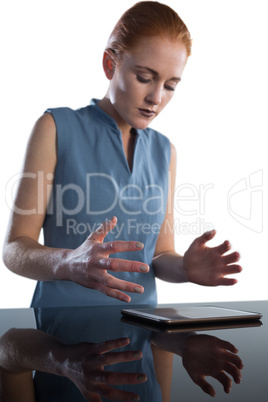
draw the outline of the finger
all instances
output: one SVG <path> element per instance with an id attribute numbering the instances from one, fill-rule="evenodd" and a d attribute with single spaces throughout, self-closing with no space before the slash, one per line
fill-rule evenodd
<path id="1" fill-rule="evenodd" d="M 213 387 L 206 381 L 204 377 L 200 377 L 197 381 L 195 381 L 198 386 L 206 393 L 212 396 L 213 398 L 216 394 L 216 393 Z"/>
<path id="2" fill-rule="evenodd" d="M 220 245 L 216 247 L 215 248 L 216 251 L 221 255 L 222 255 L 231 249 L 231 245 L 229 241 L 227 240 L 225 241 Z"/>
<path id="3" fill-rule="evenodd" d="M 92 232 L 88 238 L 88 239 L 100 242 L 104 242 L 103 241 L 105 237 L 108 233 L 111 230 L 116 226 L 117 222 L 117 218 L 114 216 L 108 221 L 103 222 L 94 232 Z"/>
<path id="4" fill-rule="evenodd" d="M 235 285 L 238 281 L 234 278 L 227 278 L 221 277 L 223 278 L 218 279 L 217 284 L 217 286 L 231 286 Z"/>
<path id="5" fill-rule="evenodd" d="M 139 360 L 142 358 L 142 352 L 140 351 L 126 351 L 122 352 L 110 352 L 100 355 L 99 358 L 101 365 L 104 366 L 111 365 L 117 363 L 128 362 L 132 361 Z"/>
<path id="6" fill-rule="evenodd" d="M 104 258 L 99 260 L 99 263 L 102 268 L 106 270 L 117 272 L 140 272 L 145 273 L 149 272 L 150 269 L 148 265 L 137 261 L 133 261 L 120 259 L 112 258 Z"/>
<path id="7" fill-rule="evenodd" d="M 235 262 L 239 261 L 240 257 L 240 254 L 238 252 L 235 252 L 231 253 L 227 255 L 222 257 L 223 261 L 226 265 L 231 264 Z"/>
<path id="8" fill-rule="evenodd" d="M 228 393 L 231 391 L 232 383 L 232 381 L 223 371 L 218 374 L 218 375 L 213 378 L 215 378 L 222 384 L 225 392 Z"/>
<path id="9" fill-rule="evenodd" d="M 225 266 L 222 271 L 222 272 L 224 276 L 227 275 L 236 274 L 241 272 L 242 271 L 242 267 L 241 266 L 236 264 L 232 264 L 232 265 Z"/>
<path id="10" fill-rule="evenodd" d="M 226 360 L 230 362 L 231 364 L 235 365 L 238 369 L 242 370 L 244 366 L 242 361 L 240 357 L 238 355 L 231 353 L 227 352 L 226 356 Z"/>
<path id="11" fill-rule="evenodd" d="M 113 277 L 112 275 L 106 274 L 104 279 L 101 280 L 103 281 L 99 283 L 100 287 L 106 287 L 108 292 L 109 288 L 111 290 L 117 290 L 125 292 L 136 293 L 143 293 L 144 289 L 142 286 L 135 283 L 129 282 Z M 97 281 L 102 279 L 96 278 Z M 99 287 L 98 290 L 100 290 Z"/>
<path id="12" fill-rule="evenodd" d="M 239 384 L 241 381 L 242 376 L 241 374 L 241 370 L 240 370 L 234 365 L 229 362 L 227 362 L 225 366 L 225 371 L 232 376 L 235 382 L 235 383 Z"/>
<path id="13" fill-rule="evenodd" d="M 121 301 L 128 303 L 131 301 L 131 297 L 128 295 L 120 291 L 121 290 L 128 292 L 140 294 L 144 292 L 144 288 L 143 287 L 139 285 L 134 283 L 128 282 L 114 278 L 111 276 L 112 280 L 107 280 L 104 284 L 97 281 L 94 283 L 94 287 L 93 288 L 97 290 L 110 297 L 115 298 Z"/>
<path id="14" fill-rule="evenodd" d="M 101 354 L 106 353 L 112 350 L 123 347 L 129 344 L 130 343 L 130 339 L 128 338 L 117 338 L 119 339 L 109 340 L 96 345 L 96 352 Z"/>
<path id="15" fill-rule="evenodd" d="M 230 357 L 235 355 L 231 354 L 234 353 L 238 353 L 238 350 L 234 345 L 227 341 L 220 339 L 218 339 L 217 344 L 219 347 L 228 351 L 229 351 L 233 353 L 229 353 L 227 352 Z"/>
<path id="16" fill-rule="evenodd" d="M 216 286 L 230 286 L 234 285 L 238 282 L 237 279 L 233 278 L 225 278 L 226 275 L 238 274 L 239 273 L 242 271 L 242 267 L 234 264 L 235 265 L 230 265 L 225 267 L 221 269 L 219 278 L 218 278 L 216 282 Z"/>
<path id="17" fill-rule="evenodd" d="M 113 241 L 111 242 L 103 243 L 101 248 L 109 254 L 121 252 L 130 251 L 135 251 L 143 249 L 144 245 L 143 243 L 134 241 Z"/>
<path id="18" fill-rule="evenodd" d="M 214 229 L 213 230 L 205 232 L 205 233 L 196 239 L 196 240 L 200 245 L 204 245 L 206 242 L 210 240 L 215 236 L 216 232 Z"/>
<path id="19" fill-rule="evenodd" d="M 128 303 L 131 301 L 131 297 L 126 294 L 115 289 L 112 289 L 100 283 L 96 283 L 95 287 L 93 288 L 101 292 L 107 296 L 110 297 L 117 299 L 124 302 Z"/>

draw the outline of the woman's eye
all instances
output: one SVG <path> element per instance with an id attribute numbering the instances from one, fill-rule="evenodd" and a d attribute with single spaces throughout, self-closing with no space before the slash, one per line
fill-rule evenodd
<path id="1" fill-rule="evenodd" d="M 149 83 L 150 81 L 150 79 L 146 79 L 142 77 L 139 75 L 137 75 L 137 80 L 140 82 L 145 83 Z"/>
<path id="2" fill-rule="evenodd" d="M 165 85 L 165 88 L 169 91 L 175 91 L 176 87 L 172 87 L 167 85 Z"/>

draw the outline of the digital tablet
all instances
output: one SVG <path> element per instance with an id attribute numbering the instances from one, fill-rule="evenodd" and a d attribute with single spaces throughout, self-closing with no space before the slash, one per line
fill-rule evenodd
<path id="1" fill-rule="evenodd" d="M 167 333 L 170 334 L 187 332 L 214 331 L 219 330 L 242 329 L 251 328 L 262 327 L 262 321 L 258 319 L 251 320 L 229 321 L 219 321 L 207 323 L 205 322 L 199 323 L 172 325 L 168 325 L 156 323 L 152 321 L 141 319 L 129 316 L 123 315 L 120 321 L 123 323 L 155 332 Z"/>
<path id="2" fill-rule="evenodd" d="M 234 322 L 252 320 L 257 320 L 261 319 L 262 313 L 245 311 L 213 306 L 199 306 L 197 307 L 193 306 L 187 307 L 181 306 L 183 307 L 171 308 L 150 308 L 128 309 L 122 309 L 121 313 L 125 316 L 147 321 L 155 324 L 170 325 L 185 325 L 209 323 L 230 322 Z"/>

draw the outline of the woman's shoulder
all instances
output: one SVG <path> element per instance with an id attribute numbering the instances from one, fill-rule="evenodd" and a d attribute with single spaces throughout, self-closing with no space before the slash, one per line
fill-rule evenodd
<path id="1" fill-rule="evenodd" d="M 66 135 L 66 131 L 71 132 L 74 130 L 81 129 L 81 127 L 91 127 L 94 123 L 94 114 L 92 113 L 91 106 L 90 105 L 76 109 L 69 107 L 61 107 L 49 108 L 45 110 L 45 114 L 50 114 L 53 118 L 55 122 L 57 129 L 57 133 L 64 132 Z"/>
<path id="2" fill-rule="evenodd" d="M 170 151 L 171 145 L 169 138 L 162 133 L 152 128 L 149 127 L 144 130 L 142 130 L 142 135 L 145 141 L 153 147 L 156 147 L 161 149 L 165 151 L 168 150 Z"/>
<path id="3" fill-rule="evenodd" d="M 169 138 L 160 132 L 154 129 L 148 127 L 144 130 L 142 130 L 141 135 L 143 146 L 144 151 L 148 156 L 148 158 L 153 158 L 159 166 L 162 165 L 163 170 L 169 167 L 172 149 L 171 148 L 171 144 Z"/>
<path id="4" fill-rule="evenodd" d="M 68 117 L 72 118 L 78 117 L 90 111 L 90 106 L 87 106 L 75 109 L 67 106 L 63 106 L 65 107 L 59 107 L 47 108 L 45 111 L 45 113 L 49 113 L 53 115 L 53 116 L 62 117 Z"/>

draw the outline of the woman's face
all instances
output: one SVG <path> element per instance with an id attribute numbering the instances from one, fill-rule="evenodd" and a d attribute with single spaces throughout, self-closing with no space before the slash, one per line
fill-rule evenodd
<path id="1" fill-rule="evenodd" d="M 107 94 L 110 101 L 109 112 L 116 121 L 121 130 L 127 129 L 131 127 L 138 129 L 145 129 L 154 118 L 161 112 L 171 99 L 181 78 L 187 59 L 186 47 L 180 42 L 173 42 L 166 38 L 158 38 L 146 38 L 130 51 L 123 54 L 119 62 L 117 62 L 110 83 L 108 94 Z"/>

